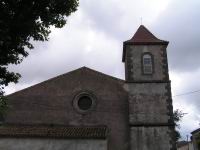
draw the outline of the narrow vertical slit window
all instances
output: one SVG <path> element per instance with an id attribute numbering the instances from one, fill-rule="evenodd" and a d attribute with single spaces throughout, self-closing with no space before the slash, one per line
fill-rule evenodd
<path id="1" fill-rule="evenodd" d="M 153 72 L 153 63 L 152 60 L 153 62 L 152 57 L 150 54 L 144 54 L 143 57 L 143 73 L 146 74 L 152 74 Z"/>

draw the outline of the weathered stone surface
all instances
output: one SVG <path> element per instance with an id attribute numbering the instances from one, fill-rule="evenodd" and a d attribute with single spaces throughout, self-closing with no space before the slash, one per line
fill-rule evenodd
<path id="1" fill-rule="evenodd" d="M 170 140 L 171 142 L 170 132 L 171 132 L 168 127 L 160 127 L 156 126 L 158 127 L 131 127 L 131 150 L 169 150 L 172 148 L 171 145 Z"/>
<path id="2" fill-rule="evenodd" d="M 167 66 L 166 61 L 164 64 L 165 59 L 166 59 L 164 55 L 166 50 L 166 46 L 162 45 L 137 45 L 131 46 L 133 45 L 127 45 L 126 56 L 125 68 L 126 70 L 126 81 L 130 82 L 139 81 L 151 81 L 167 79 L 166 76 L 168 76 L 168 71 L 166 75 Z M 146 52 L 150 52 L 152 54 L 153 58 L 153 69 L 154 73 L 151 75 L 144 75 L 142 72 L 142 54 Z"/>
<path id="3" fill-rule="evenodd" d="M 21 138 L 3 138 L 5 139 L 0 138 L 0 149 L 3 150 L 107 150 L 107 141 L 105 140 L 92 140 L 86 139 L 88 140 L 74 139 L 41 139 L 33 138 L 35 139 Z"/>
<path id="4" fill-rule="evenodd" d="M 167 83 L 130 83 L 128 84 L 129 102 L 129 119 L 131 125 L 136 124 L 134 125 L 141 124 L 167 124 L 170 118 L 168 115 L 169 111 L 167 107 L 168 106 L 167 101 L 168 96 L 164 94 L 167 93 L 167 88 L 166 90 Z"/>

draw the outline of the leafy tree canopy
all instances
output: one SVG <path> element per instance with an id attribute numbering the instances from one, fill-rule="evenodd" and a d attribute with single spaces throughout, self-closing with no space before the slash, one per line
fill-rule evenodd
<path id="1" fill-rule="evenodd" d="M 76 10 L 78 6 L 78 0 L 0 0 L 0 98 L 3 94 L 3 86 L 7 86 L 11 82 L 16 83 L 20 77 L 20 74 L 8 71 L 8 64 L 18 64 L 22 61 L 24 57 L 28 56 L 28 50 L 33 49 L 33 45 L 30 42 L 30 40 L 39 41 L 44 41 L 48 40 L 48 37 L 50 33 L 50 27 L 54 26 L 57 28 L 62 28 L 66 23 L 66 17 Z"/>
<path id="2" fill-rule="evenodd" d="M 180 122 L 186 113 L 184 113 L 178 109 L 176 109 L 173 113 L 173 118 L 175 125 L 175 127 L 179 129 L 180 127 Z M 177 142 L 181 137 L 180 132 L 176 129 L 175 132 L 175 136 Z"/>

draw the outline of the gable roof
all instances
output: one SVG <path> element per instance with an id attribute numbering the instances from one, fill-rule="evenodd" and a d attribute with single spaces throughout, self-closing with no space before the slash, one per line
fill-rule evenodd
<path id="1" fill-rule="evenodd" d="M 87 138 L 104 139 L 107 137 L 108 131 L 107 127 L 106 126 L 94 127 L 77 127 L 59 126 L 13 126 L 7 125 L 9 126 L 1 126 L 0 129 L 0 137 L 33 137 L 37 138 L 41 137 L 48 138 Z"/>
<path id="2" fill-rule="evenodd" d="M 191 134 L 194 134 L 199 132 L 200 134 L 200 128 L 197 129 L 191 132 Z"/>
<path id="3" fill-rule="evenodd" d="M 123 63 L 125 60 L 125 56 L 126 50 L 125 46 L 128 45 L 165 45 L 167 46 L 169 42 L 167 41 L 166 41 L 159 39 L 150 32 L 144 25 L 140 25 L 140 26 L 137 30 L 133 37 L 129 40 L 125 41 L 123 44 L 123 55 L 122 59 Z"/>
<path id="4" fill-rule="evenodd" d="M 44 81 L 39 83 L 26 88 L 15 92 L 11 94 L 7 95 L 8 97 L 21 92 L 24 91 L 25 91 L 33 87 L 46 83 L 53 80 L 57 80 L 57 79 L 69 76 L 73 74 L 74 73 L 79 72 L 79 74 L 86 74 L 88 73 L 93 74 L 99 77 L 100 78 L 104 78 L 110 80 L 111 80 L 120 84 L 122 84 L 126 81 L 125 80 L 114 77 L 103 73 L 92 69 L 84 66 L 84 67 L 79 68 L 63 74 L 57 76 Z"/>

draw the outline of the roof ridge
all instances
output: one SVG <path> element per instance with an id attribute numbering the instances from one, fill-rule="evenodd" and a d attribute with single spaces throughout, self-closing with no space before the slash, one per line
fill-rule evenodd
<path id="1" fill-rule="evenodd" d="M 65 75 L 70 74 L 77 71 L 82 68 L 85 66 L 78 68 L 79 69 L 72 70 L 66 73 L 64 73 L 54 77 L 52 77 L 48 79 L 35 84 L 20 90 L 10 94 L 9 94 L 5 96 L 10 96 L 17 93 L 28 89 L 37 85 L 48 82 L 48 81 L 61 77 Z"/>
<path id="2" fill-rule="evenodd" d="M 58 78 L 61 77 L 65 76 L 78 71 L 82 71 L 80 70 L 84 71 L 88 70 L 94 73 L 99 75 L 108 77 L 109 78 L 120 82 L 124 82 L 124 80 L 122 79 L 117 78 L 103 73 L 87 67 L 86 66 L 82 66 L 84 67 L 81 67 L 77 69 L 75 69 L 73 70 L 59 75 L 48 79 L 38 83 L 25 88 L 10 94 L 9 94 L 5 96 L 10 96 L 17 93 L 28 89 L 37 85 L 42 84 L 47 82 Z"/>
<path id="3" fill-rule="evenodd" d="M 107 76 L 109 78 L 123 82 L 124 82 L 124 80 L 119 78 L 115 77 L 112 76 L 101 72 L 90 68 L 84 66 L 84 70 L 85 69 L 89 70 L 99 75 L 103 76 Z"/>
<path id="4" fill-rule="evenodd" d="M 135 33 L 132 38 L 133 38 L 138 31 L 142 28 L 146 30 L 150 35 L 157 39 L 159 39 L 151 32 L 149 32 L 151 31 L 147 29 L 144 25 L 140 25 L 140 26 Z"/>

